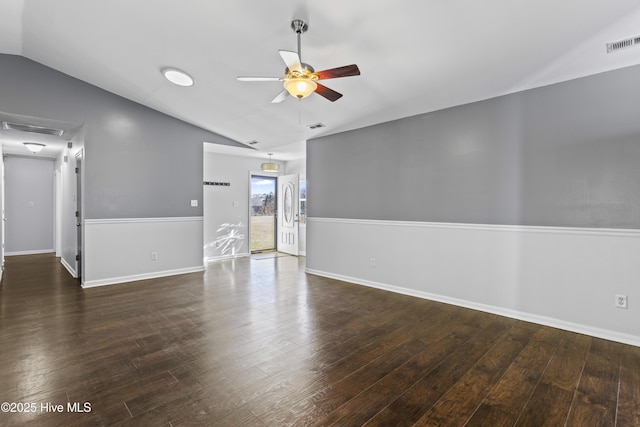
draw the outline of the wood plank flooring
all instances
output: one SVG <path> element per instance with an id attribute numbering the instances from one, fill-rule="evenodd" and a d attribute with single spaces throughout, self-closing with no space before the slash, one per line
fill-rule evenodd
<path id="1" fill-rule="evenodd" d="M 115 425 L 152 426 L 307 426 L 441 426 L 640 426 L 640 348 L 484 313 L 304 274 L 304 258 L 273 256 L 212 262 L 206 272 L 82 290 L 53 255 L 8 256 L 0 293 L 0 402 L 35 403 L 35 411 L 27 413 L 0 412 L 0 425 L 72 426 Z M 91 411 L 69 412 L 68 403 L 84 409 L 87 401 Z M 47 412 L 47 403 L 64 406 L 63 412 Z"/>

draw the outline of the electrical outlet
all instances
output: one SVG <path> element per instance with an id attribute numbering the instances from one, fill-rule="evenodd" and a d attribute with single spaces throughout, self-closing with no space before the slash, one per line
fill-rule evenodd
<path id="1" fill-rule="evenodd" d="M 628 305 L 627 296 L 625 295 L 616 295 L 615 298 L 615 304 L 616 308 L 627 309 Z"/>
<path id="2" fill-rule="evenodd" d="M 156 252 L 151 252 L 151 260 L 155 261 L 158 260 L 158 253 Z"/>
<path id="3" fill-rule="evenodd" d="M 376 258 L 372 257 L 370 260 L 370 267 L 375 268 L 376 266 Z"/>

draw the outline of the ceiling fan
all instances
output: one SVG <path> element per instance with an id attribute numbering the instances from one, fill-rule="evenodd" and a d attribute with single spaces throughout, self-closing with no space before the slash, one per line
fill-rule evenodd
<path id="1" fill-rule="evenodd" d="M 354 64 L 325 70 L 316 72 L 312 66 L 301 61 L 301 35 L 308 30 L 308 24 L 298 18 L 291 22 L 291 27 L 297 35 L 297 39 L 298 51 L 279 50 L 279 53 L 286 65 L 285 76 L 281 77 L 238 77 L 238 81 L 282 81 L 284 88 L 270 103 L 278 103 L 283 101 L 290 95 L 302 99 L 314 92 L 333 102 L 342 97 L 343 95 L 317 82 L 320 80 L 360 75 L 358 67 Z"/>

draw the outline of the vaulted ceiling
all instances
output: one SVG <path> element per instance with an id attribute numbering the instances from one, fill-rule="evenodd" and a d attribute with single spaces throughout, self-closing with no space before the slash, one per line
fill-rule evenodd
<path id="1" fill-rule="evenodd" d="M 640 6 L 636 0 L 585 1 L 581 0 L 373 0 L 368 2 L 283 0 L 184 0 L 179 2 L 162 0 L 114 0 L 97 2 L 82 0 L 2 0 L 3 23 L 0 27 L 0 52 L 23 56 L 137 102 L 242 143 L 258 141 L 254 148 L 286 158 L 285 153 L 298 152 L 306 139 L 409 116 L 640 63 L 640 46 L 607 55 L 604 44 L 640 34 Z M 280 104 L 269 103 L 282 87 L 280 82 L 237 82 L 236 76 L 282 76 L 285 67 L 277 49 L 297 50 L 296 37 L 289 24 L 294 17 L 308 21 L 309 31 L 302 36 L 302 59 L 318 70 L 356 63 L 362 75 L 329 80 L 323 83 L 345 96 L 333 103 L 315 94 L 300 101 L 290 97 Z M 170 66 L 182 69 L 193 75 L 196 85 L 186 88 L 172 85 L 163 78 L 160 69 Z M 324 123 L 324 128 L 309 129 L 307 124 Z"/>

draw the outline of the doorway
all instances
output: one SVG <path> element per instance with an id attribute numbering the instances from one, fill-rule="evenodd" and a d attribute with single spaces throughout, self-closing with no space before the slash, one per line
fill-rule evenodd
<path id="1" fill-rule="evenodd" d="M 249 224 L 250 226 L 250 247 L 251 253 L 256 253 L 276 250 L 276 230 L 277 213 L 276 209 L 277 195 L 277 178 L 272 176 L 252 175 L 251 176 Z"/>
<path id="2" fill-rule="evenodd" d="M 75 173 L 76 177 L 76 210 L 75 214 L 76 220 L 76 238 L 77 242 L 76 261 L 76 268 L 77 278 L 82 282 L 84 272 L 83 265 L 83 221 L 82 186 L 83 149 L 82 149 L 75 155 L 76 161 Z"/>

